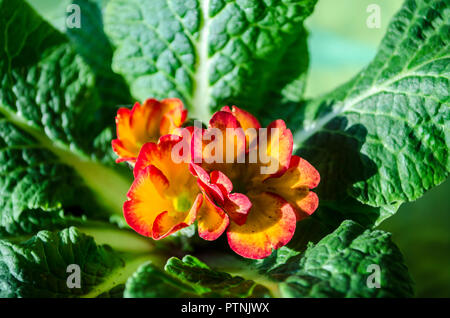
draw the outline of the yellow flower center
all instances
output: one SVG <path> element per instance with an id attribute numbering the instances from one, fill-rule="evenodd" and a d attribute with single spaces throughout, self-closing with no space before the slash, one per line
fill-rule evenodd
<path id="1" fill-rule="evenodd" d="M 192 204 L 190 197 L 188 194 L 189 193 L 184 193 L 179 196 L 174 198 L 173 201 L 173 206 L 175 210 L 179 212 L 183 212 L 187 211 L 191 208 Z"/>

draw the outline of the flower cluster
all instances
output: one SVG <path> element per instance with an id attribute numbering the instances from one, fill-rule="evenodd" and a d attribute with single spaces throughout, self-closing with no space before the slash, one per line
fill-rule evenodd
<path id="1" fill-rule="evenodd" d="M 188 114 L 179 99 L 167 99 L 160 102 L 152 99 L 141 105 L 137 103 L 132 110 L 120 109 L 116 118 L 118 139 L 112 141 L 113 148 L 119 157 L 118 162 L 127 161 L 134 166 L 134 181 L 127 195 L 128 199 L 123 208 L 126 221 L 136 232 L 157 240 L 165 237 L 196 222 L 199 236 L 206 240 L 217 240 L 225 231 L 231 249 L 243 257 L 259 259 L 269 256 L 273 250 L 286 245 L 294 235 L 296 222 L 312 214 L 318 207 L 318 196 L 310 190 L 318 185 L 320 177 L 316 169 L 304 159 L 292 154 L 293 148 L 293 136 L 282 120 L 276 120 L 263 129 L 255 116 L 239 108 L 226 106 L 212 116 L 206 129 L 199 127 L 181 128 Z"/>
<path id="2" fill-rule="evenodd" d="M 112 141 L 112 146 L 115 153 L 119 156 L 117 162 L 127 161 L 131 163 L 135 162 L 141 148 L 146 142 L 157 142 L 159 137 L 172 133 L 175 129 L 183 124 L 187 116 L 187 111 L 180 100 L 175 98 L 165 99 L 160 102 L 155 99 L 147 99 L 142 106 L 137 101 L 131 110 L 127 108 L 120 108 L 117 113 L 116 120 L 117 139 Z"/>

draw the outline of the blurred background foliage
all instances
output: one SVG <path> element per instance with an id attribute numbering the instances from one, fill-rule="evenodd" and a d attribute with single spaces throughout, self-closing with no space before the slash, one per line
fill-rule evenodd
<path id="1" fill-rule="evenodd" d="M 306 22 L 309 32 L 310 68 L 306 96 L 311 98 L 327 92 L 350 79 L 375 56 L 377 48 L 386 31 L 389 21 L 402 4 L 404 0 L 319 0 L 314 13 Z M 379 226 L 382 229 L 393 233 L 393 239 L 402 251 L 415 284 L 416 296 L 421 297 L 450 297 L 450 179 L 443 184 L 431 190 L 418 201 L 404 204 L 397 213 Z M 68 1 L 62 0 L 28 0 L 48 21 L 60 30 L 64 30 L 65 12 Z M 381 11 L 381 28 L 367 28 L 366 21 L 368 16 L 367 7 L 371 4 L 379 4 Z"/>

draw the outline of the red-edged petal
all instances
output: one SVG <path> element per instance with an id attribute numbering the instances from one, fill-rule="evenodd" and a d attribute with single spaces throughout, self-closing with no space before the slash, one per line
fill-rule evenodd
<path id="1" fill-rule="evenodd" d="M 131 111 L 127 108 L 121 107 L 117 112 L 117 114 L 115 118 L 116 125 L 116 129 L 117 137 L 120 139 L 128 139 L 132 141 L 136 140 L 135 139 L 133 135 L 131 134 L 130 121 L 131 115 Z"/>
<path id="2" fill-rule="evenodd" d="M 207 195 L 204 195 L 203 204 L 198 214 L 197 222 L 199 236 L 204 239 L 209 241 L 216 240 L 225 230 L 229 224 L 229 218 L 227 214 L 219 207 L 212 202 Z"/>
<path id="3" fill-rule="evenodd" d="M 246 195 L 239 193 L 230 193 L 225 199 L 223 206 L 224 209 L 233 221 L 239 225 L 241 225 L 245 223 L 247 219 L 248 214 L 252 206 L 250 199 Z"/>
<path id="4" fill-rule="evenodd" d="M 297 220 L 301 220 L 308 215 L 310 215 L 317 209 L 319 201 L 317 195 L 309 190 L 310 189 L 316 187 L 320 181 L 320 176 L 317 170 L 309 163 L 305 160 L 297 156 L 292 156 L 291 162 L 288 170 L 281 176 L 277 178 L 271 178 L 264 181 L 264 186 L 266 190 L 279 194 L 296 208 Z"/>
<path id="5" fill-rule="evenodd" d="M 111 144 L 112 144 L 113 151 L 119 156 L 116 160 L 117 163 L 128 161 L 135 162 L 136 158 L 135 154 L 124 147 L 122 142 L 118 139 L 114 139 Z"/>
<path id="6" fill-rule="evenodd" d="M 270 176 L 272 177 L 277 177 L 283 174 L 288 168 L 290 164 L 293 148 L 293 138 L 292 134 L 290 130 L 286 128 L 285 122 L 282 120 L 276 120 L 267 126 L 268 134 L 268 139 L 267 137 L 268 145 L 268 153 L 271 158 L 275 158 L 278 162 L 279 167 L 277 171 Z M 278 133 L 273 134 L 272 129 L 277 129 Z"/>
<path id="7" fill-rule="evenodd" d="M 189 212 L 185 213 L 176 211 L 170 212 L 166 211 L 158 215 L 155 219 L 153 225 L 152 231 L 152 235 L 153 239 L 158 240 L 166 237 L 173 233 L 194 223 L 199 209 L 202 204 L 203 199 L 203 195 L 199 193 L 196 198 Z"/>
<path id="8" fill-rule="evenodd" d="M 152 227 L 154 219 L 143 220 L 144 215 L 138 210 L 142 210 L 137 206 L 136 202 L 130 201 L 125 201 L 123 207 L 124 217 L 127 223 L 133 230 L 142 235 L 147 237 L 151 237 L 152 233 Z"/>
<path id="9" fill-rule="evenodd" d="M 155 186 L 152 181 L 152 167 L 147 167 L 139 173 L 132 184 L 128 193 L 127 192 L 128 201 L 125 202 L 123 207 L 124 215 L 126 221 L 130 227 L 140 234 L 146 236 L 152 236 L 152 231 L 153 223 L 157 215 L 164 211 L 171 209 L 171 203 L 160 196 Z"/>
<path id="10" fill-rule="evenodd" d="M 318 207 L 319 203 L 319 200 L 317 194 L 311 191 L 309 191 L 307 196 L 306 196 L 302 199 L 298 201 L 296 201 L 296 208 L 297 206 L 299 211 L 298 211 L 300 215 L 297 216 L 297 220 L 300 220 L 307 216 L 308 216 L 314 213 Z"/>
<path id="11" fill-rule="evenodd" d="M 189 169 L 193 176 L 198 177 L 197 182 L 200 188 L 206 193 L 220 204 L 222 204 L 224 200 L 224 194 L 219 186 L 211 183 L 210 177 L 206 171 L 201 167 L 196 164 L 192 163 L 189 165 Z"/>
<path id="12" fill-rule="evenodd" d="M 134 177 L 135 177 L 144 169 L 149 166 L 159 158 L 158 149 L 157 143 L 149 142 L 145 144 L 144 144 L 141 149 L 137 158 L 133 171 Z"/>
<path id="13" fill-rule="evenodd" d="M 230 193 L 233 189 L 233 185 L 229 178 L 223 173 L 221 171 L 215 170 L 210 173 L 211 183 L 216 184 L 221 189 L 224 194 L 226 193 Z"/>
<path id="14" fill-rule="evenodd" d="M 119 157 L 118 161 L 136 161 L 140 149 L 142 145 L 148 142 L 156 142 L 161 135 L 167 134 L 183 124 L 187 116 L 187 112 L 184 108 L 182 102 L 178 99 L 166 99 L 160 102 L 154 98 L 146 100 L 143 104 L 136 102 L 131 110 L 124 108 L 120 108 L 117 113 L 116 120 L 117 139 L 121 143 L 115 142 L 112 149 L 117 153 Z"/>
<path id="15" fill-rule="evenodd" d="M 300 157 L 295 155 L 293 155 L 291 159 L 290 165 L 288 170 L 285 175 L 297 180 L 292 186 L 295 187 L 305 186 L 311 189 L 316 188 L 320 181 L 320 175 L 318 171 L 307 161 Z"/>
<path id="16" fill-rule="evenodd" d="M 181 136 L 175 135 L 166 135 L 161 137 L 160 137 L 157 144 L 153 143 L 147 143 L 143 145 L 139 154 L 133 171 L 135 176 L 139 173 L 139 171 L 148 166 L 153 165 L 157 167 L 167 176 L 172 175 L 178 171 L 172 170 L 177 163 L 172 159 L 172 150 L 174 146 L 183 141 Z"/>
<path id="17" fill-rule="evenodd" d="M 241 226 L 231 221 L 227 234 L 229 244 L 233 251 L 242 256 L 247 258 L 260 259 L 267 257 L 272 253 L 273 249 L 277 249 L 287 244 L 291 239 L 295 231 L 296 223 L 296 216 L 293 207 L 286 201 L 277 195 L 269 193 L 261 193 L 251 198 L 253 206 L 249 213 L 246 223 Z"/>
<path id="18" fill-rule="evenodd" d="M 221 111 L 225 111 L 233 114 L 234 116 L 240 124 L 240 125 L 245 131 L 249 128 L 253 128 L 257 129 L 261 128 L 261 126 L 258 120 L 251 114 L 250 113 L 235 106 L 232 106 L 232 107 L 231 111 L 228 106 L 224 106 L 221 110 Z"/>
<path id="19" fill-rule="evenodd" d="M 161 101 L 162 109 L 162 117 L 160 125 L 160 135 L 172 134 L 175 129 L 182 126 L 185 121 L 187 117 L 187 111 L 184 107 L 182 102 L 177 98 L 169 98 Z"/>
<path id="20" fill-rule="evenodd" d="M 221 151 L 221 155 L 217 155 L 217 161 L 230 163 L 241 162 L 245 162 L 246 146 L 246 136 L 244 131 L 237 119 L 232 113 L 224 111 L 217 111 L 212 117 L 209 123 L 210 128 L 205 131 L 203 135 L 208 135 L 209 133 L 215 136 L 214 140 L 210 142 L 204 140 L 203 158 L 207 163 L 209 154 L 208 147 L 215 148 L 211 145 L 217 145 L 218 149 L 214 149 L 214 152 Z M 220 140 L 216 141 L 216 137 L 212 129 L 218 129 L 221 133 Z"/>
<path id="21" fill-rule="evenodd" d="M 209 127 L 212 128 L 217 128 L 224 131 L 225 132 L 227 127 L 228 128 L 242 128 L 236 117 L 231 113 L 226 111 L 219 111 L 215 113 L 214 113 L 209 122 Z"/>
<path id="22" fill-rule="evenodd" d="M 231 110 L 228 106 L 224 106 L 221 110 L 231 113 L 237 120 L 244 131 L 246 138 L 246 151 L 248 152 L 257 148 L 258 132 L 261 127 L 261 125 L 257 119 L 253 115 L 248 112 L 241 109 L 235 106 L 233 106 Z"/>
<path id="23" fill-rule="evenodd" d="M 165 197 L 166 191 L 168 190 L 169 186 L 170 185 L 168 180 L 164 174 L 159 169 L 152 165 L 151 165 L 147 168 L 149 168 L 149 176 L 156 190 L 157 190 L 161 197 Z"/>
<path id="24" fill-rule="evenodd" d="M 137 145 L 136 138 L 131 125 L 131 111 L 126 108 L 120 108 L 117 113 L 115 120 L 116 124 L 117 139 L 113 140 L 112 145 L 114 151 L 119 157 L 117 160 L 117 162 L 127 161 L 130 157 L 130 161 L 134 162 L 139 152 L 140 147 L 141 146 Z"/>
<path id="25" fill-rule="evenodd" d="M 162 115 L 162 110 L 161 105 L 159 101 L 155 99 L 147 99 L 142 105 L 137 102 L 133 107 L 130 114 L 130 125 L 133 134 L 137 143 L 141 145 L 147 142 L 152 141 L 156 141 L 159 136 L 159 127 Z"/>

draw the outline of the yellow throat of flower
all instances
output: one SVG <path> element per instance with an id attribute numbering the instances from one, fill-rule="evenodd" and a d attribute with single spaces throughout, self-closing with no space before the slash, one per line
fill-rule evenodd
<path id="1" fill-rule="evenodd" d="M 191 208 L 192 204 L 191 196 L 187 193 L 185 192 L 180 195 L 174 198 L 173 201 L 173 206 L 175 210 L 179 212 L 183 212 L 187 211 Z"/>

